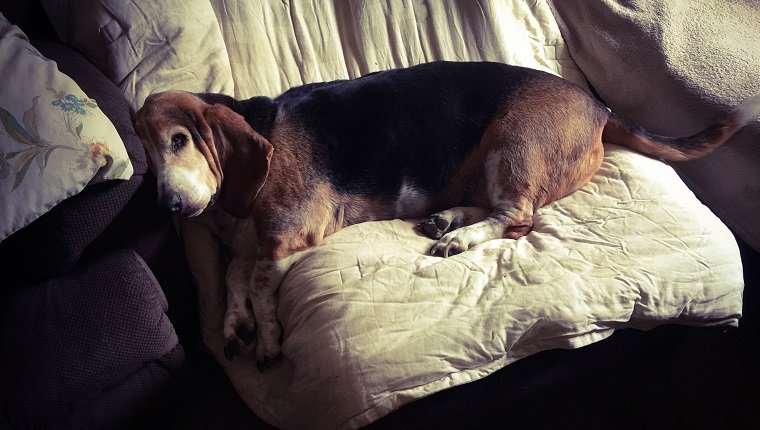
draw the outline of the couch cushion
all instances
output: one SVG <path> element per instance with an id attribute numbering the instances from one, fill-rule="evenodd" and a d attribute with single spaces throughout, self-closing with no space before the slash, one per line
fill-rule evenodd
<path id="1" fill-rule="evenodd" d="M 182 89 L 195 92 L 218 92 L 233 94 L 234 86 L 225 46 L 212 3 L 206 0 L 187 0 L 180 2 L 162 2 L 138 0 L 119 1 L 101 0 L 82 1 L 60 0 L 42 0 L 42 4 L 60 40 L 82 52 L 105 72 L 107 76 L 121 87 L 134 107 L 139 107 L 152 91 L 162 89 Z"/>
<path id="2" fill-rule="evenodd" d="M 150 394 L 160 391 L 182 362 L 182 354 L 173 328 L 166 315 L 167 302 L 156 280 L 141 258 L 133 251 L 120 251 L 86 261 L 66 276 L 20 290 L 6 301 L 0 315 L 0 403 L 9 422 L 18 427 L 60 427 L 71 421 L 92 423 L 93 416 L 108 421 L 89 428 L 103 428 L 117 424 L 125 417 L 133 415 L 150 401 Z M 101 396 L 108 396 L 107 413 L 93 405 L 102 405 Z"/>

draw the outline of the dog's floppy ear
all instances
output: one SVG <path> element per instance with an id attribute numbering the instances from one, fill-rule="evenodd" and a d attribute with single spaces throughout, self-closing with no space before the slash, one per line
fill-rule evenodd
<path id="1" fill-rule="evenodd" d="M 244 218 L 250 214 L 254 200 L 263 186 L 268 175 L 273 150 L 273 146 L 247 123 L 242 116 L 223 105 L 215 104 L 205 109 L 204 116 L 210 128 L 220 162 L 223 167 L 223 185 L 220 190 L 219 200 L 225 210 L 237 217 Z"/>

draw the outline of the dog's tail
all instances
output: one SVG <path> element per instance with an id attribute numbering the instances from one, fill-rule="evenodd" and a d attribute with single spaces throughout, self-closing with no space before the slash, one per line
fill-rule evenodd
<path id="1" fill-rule="evenodd" d="M 613 114 L 609 118 L 603 132 L 603 141 L 627 147 L 652 156 L 666 160 L 679 161 L 691 160 L 705 155 L 721 145 L 740 129 L 752 121 L 760 112 L 760 95 L 756 95 L 748 99 L 737 108 L 724 117 L 700 132 L 691 136 L 679 138 L 675 138 L 651 134 L 640 128 L 631 126 Z"/>

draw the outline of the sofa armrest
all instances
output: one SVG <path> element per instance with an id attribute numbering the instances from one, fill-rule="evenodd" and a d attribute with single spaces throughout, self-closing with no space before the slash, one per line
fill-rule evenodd
<path id="1" fill-rule="evenodd" d="M 143 260 L 134 251 L 118 251 L 97 258 L 84 261 L 64 276 L 20 290 L 7 300 L 0 313 L 0 404 L 9 423 L 20 428 L 111 428 L 136 415 L 150 403 L 153 398 L 169 385 L 172 374 L 179 371 L 184 359 L 184 353 L 166 313 L 168 306 L 160 286 Z"/>

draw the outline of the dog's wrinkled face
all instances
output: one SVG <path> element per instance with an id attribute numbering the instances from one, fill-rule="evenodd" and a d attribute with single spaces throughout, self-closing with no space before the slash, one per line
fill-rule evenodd
<path id="1" fill-rule="evenodd" d="M 204 102 L 192 94 L 178 91 L 170 91 L 151 95 L 137 112 L 135 118 L 136 131 L 142 142 L 150 161 L 151 168 L 157 178 L 158 193 L 159 201 L 174 213 L 189 217 L 198 215 L 214 202 L 221 183 L 221 173 L 209 142 L 204 142 L 204 126 L 208 128 L 203 119 Z"/>

